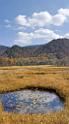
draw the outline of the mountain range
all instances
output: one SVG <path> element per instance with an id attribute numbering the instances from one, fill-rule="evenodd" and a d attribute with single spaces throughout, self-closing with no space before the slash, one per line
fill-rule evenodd
<path id="1" fill-rule="evenodd" d="M 7 65 L 34 65 L 43 64 L 62 66 L 69 66 L 69 39 L 66 39 L 65 38 L 61 39 L 53 40 L 46 44 L 41 45 L 37 45 L 33 46 L 22 47 L 15 45 L 11 47 L 1 46 L 0 47 L 0 65 L 6 66 Z"/>

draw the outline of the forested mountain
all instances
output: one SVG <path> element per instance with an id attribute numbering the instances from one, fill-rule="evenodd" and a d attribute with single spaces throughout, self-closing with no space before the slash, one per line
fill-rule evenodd
<path id="1" fill-rule="evenodd" d="M 69 39 L 64 39 L 66 38 L 62 39 L 52 40 L 52 41 L 48 43 L 43 45 L 39 45 L 33 46 L 22 47 L 15 45 L 11 47 L 0 46 L 0 65 L 28 65 L 41 64 L 45 64 L 60 65 L 69 65 Z"/>

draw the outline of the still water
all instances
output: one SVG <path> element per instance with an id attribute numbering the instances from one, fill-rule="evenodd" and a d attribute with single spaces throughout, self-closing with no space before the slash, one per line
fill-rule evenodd
<path id="1" fill-rule="evenodd" d="M 25 90 L 21 91 L 18 91 L 10 93 L 2 94 L 0 95 L 0 99 L 3 105 L 4 109 L 4 111 L 9 112 L 13 112 L 21 114 L 29 114 L 42 113 L 46 113 L 54 111 L 62 110 L 64 106 L 64 105 L 63 101 L 59 98 L 59 96 L 54 93 L 52 93 L 44 91 L 34 90 L 35 91 L 31 90 Z"/>

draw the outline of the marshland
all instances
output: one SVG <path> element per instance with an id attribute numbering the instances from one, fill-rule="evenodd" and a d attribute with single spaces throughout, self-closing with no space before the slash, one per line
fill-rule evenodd
<path id="1" fill-rule="evenodd" d="M 69 67 L 58 67 L 52 66 L 40 65 L 38 66 L 14 66 L 8 67 L 0 67 L 0 95 L 6 94 L 10 94 L 10 93 L 14 95 L 16 93 L 17 93 L 19 97 L 20 101 L 22 99 L 21 95 L 22 96 L 25 97 L 25 94 L 29 94 L 28 95 L 28 96 L 26 95 L 26 98 L 30 97 L 31 95 L 35 97 L 35 103 L 38 102 L 38 96 L 40 96 L 41 99 L 39 99 L 40 100 L 49 100 L 49 99 L 44 97 L 46 97 L 46 94 L 42 94 L 44 95 L 43 97 L 39 94 L 46 93 L 44 92 L 50 93 L 50 95 L 54 94 L 59 97 L 60 100 L 62 101 L 63 105 L 62 109 L 59 109 L 55 111 L 51 111 L 45 112 L 44 110 L 42 114 L 41 111 L 38 112 L 40 106 L 38 106 L 36 107 L 37 104 L 33 104 L 33 106 L 37 108 L 37 112 L 35 111 L 32 113 L 27 112 L 25 113 L 20 113 L 16 111 L 5 111 L 4 104 L 5 104 L 9 101 L 7 100 L 3 105 L 3 103 L 0 99 L 0 124 L 39 124 L 37 123 L 44 124 L 61 124 L 59 123 L 65 124 L 69 124 Z M 18 104 L 18 107 L 21 107 L 22 104 Z M 51 98 L 54 96 L 47 96 Z M 22 94 L 18 94 L 19 92 Z M 22 93 L 23 91 L 24 93 L 23 95 Z M 10 97 L 9 95 L 9 99 L 10 101 Z M 27 90 L 28 92 L 28 93 L 26 92 Z M 46 98 L 44 99 L 41 98 Z M 46 101 L 41 101 L 44 102 Z M 47 95 L 49 95 L 48 93 Z M 34 110 L 33 108 L 32 110 Z M 34 93 L 31 93 L 32 92 Z M 21 99 L 20 98 L 21 96 Z M 45 111 L 45 108 L 44 109 Z"/>

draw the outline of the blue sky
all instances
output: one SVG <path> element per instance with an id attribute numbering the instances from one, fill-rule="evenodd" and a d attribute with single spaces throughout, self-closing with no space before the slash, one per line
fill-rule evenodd
<path id="1" fill-rule="evenodd" d="M 66 37 L 64 38 L 69 38 L 69 1 L 67 0 L 0 0 L 0 43 L 1 45 L 5 45 L 10 46 L 15 44 L 23 46 L 39 44 L 43 44 L 48 42 L 52 40 L 53 39 L 61 38 Z"/>

